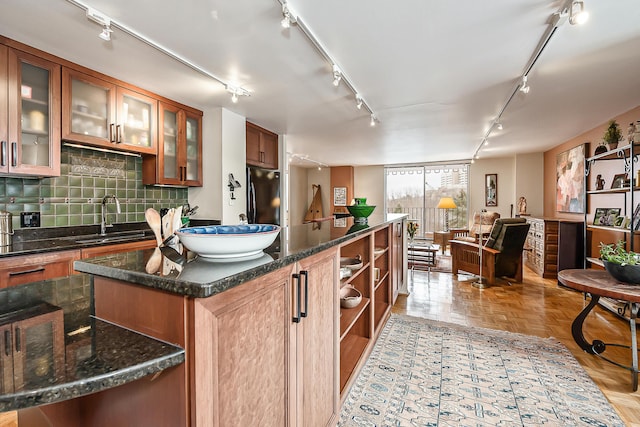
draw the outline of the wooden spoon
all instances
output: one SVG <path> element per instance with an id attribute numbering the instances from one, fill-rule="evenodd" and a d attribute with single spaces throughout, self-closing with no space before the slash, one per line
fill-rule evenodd
<path id="1" fill-rule="evenodd" d="M 161 252 L 160 248 L 155 248 L 155 251 L 149 259 L 145 267 L 145 271 L 149 274 L 154 274 L 159 270 L 163 260 L 162 252 Z"/>
<path id="2" fill-rule="evenodd" d="M 159 246 L 162 244 L 161 227 L 161 221 L 159 213 L 153 208 L 148 208 L 145 212 L 145 218 L 156 238 L 157 246 Z"/>

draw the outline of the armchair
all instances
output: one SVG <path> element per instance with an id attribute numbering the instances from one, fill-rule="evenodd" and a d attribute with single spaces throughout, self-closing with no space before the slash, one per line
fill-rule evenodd
<path id="1" fill-rule="evenodd" d="M 495 221 L 500 217 L 500 213 L 493 211 L 488 211 L 481 215 L 478 211 L 474 213 L 472 221 L 469 228 L 466 233 L 461 230 L 458 230 L 454 238 L 457 240 L 469 242 L 477 242 L 480 235 L 485 236 L 489 234 Z"/>
<path id="2" fill-rule="evenodd" d="M 495 284 L 496 277 L 506 277 L 513 278 L 518 282 L 522 282 L 522 253 L 529 229 L 529 225 L 524 218 L 510 218 L 502 219 L 498 218 L 495 222 L 488 240 L 482 249 L 483 275 L 489 285 Z M 480 274 L 480 268 L 479 243 L 456 240 L 451 240 L 452 272 L 456 276 L 460 270 L 473 274 Z"/>

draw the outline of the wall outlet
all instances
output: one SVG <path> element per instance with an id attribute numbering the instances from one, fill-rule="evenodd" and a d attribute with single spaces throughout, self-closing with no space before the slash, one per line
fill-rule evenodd
<path id="1" fill-rule="evenodd" d="M 29 227 L 40 227 L 41 222 L 40 221 L 40 212 L 20 212 L 20 224 L 22 228 Z"/>

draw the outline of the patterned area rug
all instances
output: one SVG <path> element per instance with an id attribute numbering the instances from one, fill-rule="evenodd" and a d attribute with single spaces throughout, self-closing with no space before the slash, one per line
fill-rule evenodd
<path id="1" fill-rule="evenodd" d="M 499 331 L 461 326 L 402 315 L 392 315 L 382 332 L 369 358 L 352 388 L 344 404 L 338 426 L 624 426 L 613 408 L 566 347 L 555 340 Z"/>

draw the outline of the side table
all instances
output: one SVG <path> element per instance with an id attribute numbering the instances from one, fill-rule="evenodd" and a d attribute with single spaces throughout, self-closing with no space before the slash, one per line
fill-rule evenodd
<path id="1" fill-rule="evenodd" d="M 443 255 L 450 239 L 451 233 L 450 231 L 434 231 L 433 234 L 434 243 L 440 245 L 441 249 Z"/>
<path id="2" fill-rule="evenodd" d="M 585 352 L 596 355 L 607 361 L 630 371 L 633 391 L 638 391 L 638 350 L 636 332 L 636 321 L 640 307 L 640 287 L 636 285 L 630 285 L 619 282 L 612 277 L 605 270 L 583 269 L 568 269 L 558 272 L 558 281 L 568 287 L 591 295 L 591 301 L 577 316 L 572 325 L 572 335 L 575 341 Z M 597 305 L 600 297 L 608 297 L 628 302 L 631 309 L 629 322 L 631 337 L 631 346 L 613 343 L 607 343 L 595 338 L 591 343 L 586 340 L 583 333 L 584 321 L 593 308 Z M 602 355 L 608 346 L 624 347 L 630 348 L 632 365 L 628 366 L 624 365 Z"/>

